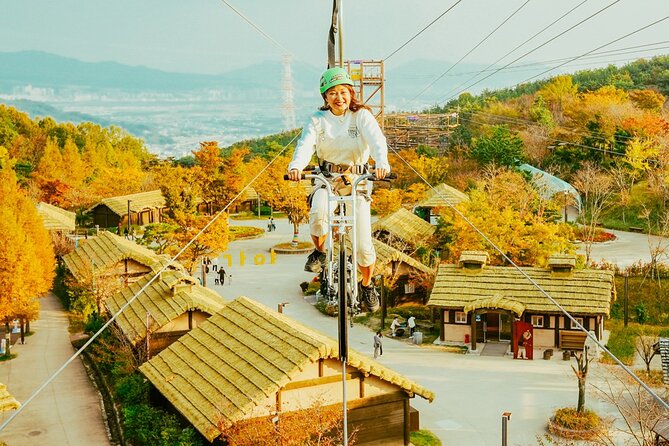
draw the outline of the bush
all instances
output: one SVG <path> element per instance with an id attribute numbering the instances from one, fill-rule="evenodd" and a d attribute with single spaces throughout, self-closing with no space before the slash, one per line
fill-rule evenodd
<path id="1" fill-rule="evenodd" d="M 397 315 L 406 320 L 408 317 L 413 315 L 417 319 L 430 320 L 432 312 L 431 308 L 423 305 L 402 305 L 388 310 L 389 315 Z"/>
<path id="2" fill-rule="evenodd" d="M 647 309 L 643 302 L 639 302 L 634 308 L 634 311 L 636 315 L 637 322 L 641 324 L 643 324 L 647 322 L 649 318 L 649 314 Z"/>
<path id="3" fill-rule="evenodd" d="M 149 392 L 149 385 L 145 378 L 137 372 L 133 374 L 119 378 L 115 385 L 117 395 L 122 403 L 126 405 L 135 405 L 148 402 Z"/>
<path id="4" fill-rule="evenodd" d="M 417 431 L 411 432 L 410 437 L 411 443 L 415 446 L 441 446 L 442 442 L 431 432 L 427 430 L 422 429 Z"/>
<path id="5" fill-rule="evenodd" d="M 332 305 L 323 300 L 321 300 L 316 303 L 315 307 L 322 313 L 329 316 L 337 316 L 338 314 L 338 308 L 336 305 Z"/>
<path id="6" fill-rule="evenodd" d="M 95 333 L 105 324 L 106 320 L 96 312 L 93 312 L 86 321 L 84 328 L 84 333 Z"/>
<path id="7" fill-rule="evenodd" d="M 589 410 L 579 413 L 573 408 L 561 408 L 556 411 L 554 419 L 554 422 L 563 427 L 575 430 L 586 430 L 595 429 L 599 427 L 601 423 L 600 416 Z"/>
<path id="8" fill-rule="evenodd" d="M 153 446 L 193 446 L 202 444 L 200 439 L 192 427 L 181 428 L 176 417 L 161 410 L 157 409 L 145 404 L 140 404 L 127 407 L 123 409 L 125 432 L 129 441 L 138 446 L 142 445 Z"/>

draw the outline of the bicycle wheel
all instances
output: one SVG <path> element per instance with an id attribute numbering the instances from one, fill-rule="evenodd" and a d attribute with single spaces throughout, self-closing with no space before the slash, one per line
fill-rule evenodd
<path id="1" fill-rule="evenodd" d="M 348 325 L 347 321 L 348 315 L 348 301 L 347 284 L 349 280 L 348 275 L 345 237 L 341 233 L 340 236 L 337 278 L 338 288 L 339 330 L 339 356 L 341 361 L 346 362 L 348 355 Z"/>

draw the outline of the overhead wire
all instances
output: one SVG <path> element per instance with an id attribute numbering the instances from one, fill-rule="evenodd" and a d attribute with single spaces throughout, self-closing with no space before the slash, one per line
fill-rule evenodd
<path id="1" fill-rule="evenodd" d="M 561 20 L 569 15 L 578 8 L 589 0 L 583 0 L 583 1 L 564 13 L 559 17 L 549 24 L 530 37 L 502 56 L 495 61 L 490 64 L 482 71 L 486 71 L 511 54 L 550 28 Z M 451 91 L 456 89 L 465 84 L 476 78 L 479 75 L 477 74 L 453 89 Z M 419 97 L 422 92 L 412 99 L 412 101 Z M 447 94 L 451 92 L 449 91 Z"/>
<path id="2" fill-rule="evenodd" d="M 573 58 L 568 62 L 576 60 L 593 52 L 603 48 L 626 38 L 645 30 L 662 22 L 669 19 L 669 15 L 655 21 L 636 30 L 622 36 L 616 39 L 587 52 Z M 528 82 L 566 64 L 567 62 L 563 63 L 544 71 L 521 82 L 518 85 Z"/>
<path id="3" fill-rule="evenodd" d="M 487 35 L 444 72 L 439 76 L 431 82 L 412 99 L 412 101 L 418 97 L 419 97 L 433 85 L 440 80 L 461 62 L 474 51 L 484 43 L 496 32 L 505 24 L 526 6 L 531 0 L 527 0 L 504 20 Z"/>
<path id="4" fill-rule="evenodd" d="M 420 35 L 430 27 L 444 16 L 456 6 L 463 1 L 461 0 L 457 0 L 453 5 L 448 8 L 432 21 L 413 36 L 385 57 L 383 60 L 386 61 L 391 57 L 401 50 Z"/>
<path id="5" fill-rule="evenodd" d="M 474 83 L 469 85 L 454 95 L 449 97 L 446 94 L 446 98 L 440 102 L 445 102 L 476 85 L 477 85 L 505 68 L 520 60 L 551 42 L 567 33 L 586 22 L 597 16 L 621 1 L 622 0 L 615 0 L 615 1 L 597 11 L 549 39 L 541 44 L 519 56 L 510 62 L 479 80 Z M 449 90 L 448 94 L 450 94 Z"/>

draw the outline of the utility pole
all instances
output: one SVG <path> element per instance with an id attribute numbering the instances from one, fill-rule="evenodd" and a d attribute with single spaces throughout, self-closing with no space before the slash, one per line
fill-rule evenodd
<path id="1" fill-rule="evenodd" d="M 628 320 L 629 316 L 628 309 L 628 293 L 629 289 L 628 284 L 629 271 L 627 270 L 623 272 L 624 278 L 624 309 L 623 307 L 624 313 L 624 327 L 628 327 Z"/>

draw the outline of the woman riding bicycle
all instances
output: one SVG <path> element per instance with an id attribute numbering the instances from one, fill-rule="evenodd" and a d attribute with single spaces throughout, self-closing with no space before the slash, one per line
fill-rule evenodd
<path id="1" fill-rule="evenodd" d="M 353 82 L 344 68 L 336 67 L 326 70 L 321 76 L 320 91 L 325 103 L 309 120 L 296 147 L 293 158 L 288 167 L 288 178 L 294 181 L 300 181 L 301 172 L 310 162 L 315 151 L 322 170 L 329 172 L 361 174 L 370 157 L 375 161 L 375 176 L 382 180 L 390 171 L 387 155 L 388 150 L 385 137 L 371 112 L 370 108 L 357 101 L 353 87 Z M 372 242 L 371 227 L 370 198 L 363 194 L 359 194 L 356 205 L 356 220 L 357 262 L 362 275 L 361 286 L 362 301 L 373 312 L 378 306 L 378 298 L 371 282 L 373 275 L 376 256 Z M 325 247 L 328 231 L 328 200 L 326 190 L 317 186 L 312 193 L 309 217 L 311 235 L 315 248 L 308 258 L 304 270 L 312 272 L 320 272 L 326 259 Z"/>

